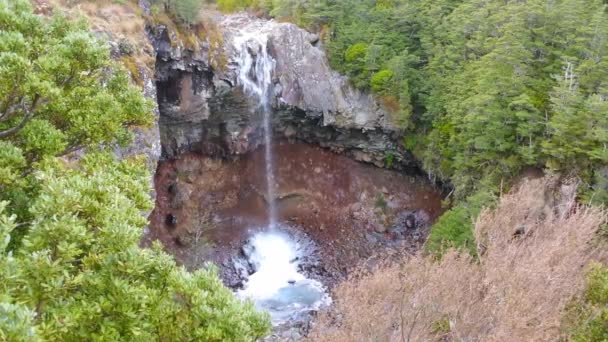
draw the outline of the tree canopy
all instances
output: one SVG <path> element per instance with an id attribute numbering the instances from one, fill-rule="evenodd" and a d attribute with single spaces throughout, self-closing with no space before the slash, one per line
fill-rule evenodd
<path id="1" fill-rule="evenodd" d="M 131 126 L 146 126 L 152 122 L 151 105 L 143 96 L 141 90 L 131 84 L 126 72 L 110 59 L 108 44 L 95 37 L 82 22 L 73 23 L 59 14 L 49 19 L 34 15 L 28 0 L 0 0 L 0 340 L 15 341 L 56 340 L 67 341 L 138 341 L 161 340 L 248 341 L 264 335 L 269 327 L 268 317 L 257 312 L 251 303 L 241 302 L 221 283 L 213 267 L 189 273 L 156 245 L 150 249 L 139 248 L 139 241 L 147 221 L 143 214 L 151 208 L 149 176 L 140 157 L 117 161 L 110 152 L 115 145 L 129 143 Z M 81 150 L 79 158 L 69 154 L 76 150 Z"/>
<path id="2" fill-rule="evenodd" d="M 608 16 L 606 4 L 601 0 L 514 1 L 476 0 L 390 0 L 386 1 L 368 0 L 275 0 L 252 2 L 241 1 L 241 6 L 255 7 L 320 32 L 333 68 L 349 76 L 353 86 L 371 91 L 393 114 L 404 131 L 404 144 L 422 163 L 425 171 L 453 187 L 455 202 L 463 206 L 447 213 L 454 216 L 440 221 L 440 226 L 472 226 L 472 214 L 487 203 L 476 203 L 478 198 L 492 198 L 514 178 L 528 168 L 540 168 L 578 176 L 584 181 L 580 198 L 600 203 L 608 197 L 608 123 L 607 90 Z M 458 240 L 472 234 L 459 231 L 454 237 Z"/>

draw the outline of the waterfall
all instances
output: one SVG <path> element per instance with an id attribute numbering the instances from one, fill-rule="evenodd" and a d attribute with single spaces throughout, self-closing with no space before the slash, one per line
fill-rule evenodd
<path id="1" fill-rule="evenodd" d="M 241 28 L 238 35 L 232 39 L 235 50 L 235 59 L 239 67 L 237 80 L 245 93 L 257 100 L 258 105 L 256 110 L 263 115 L 263 124 L 267 207 L 268 217 L 268 229 L 253 236 L 244 248 L 248 263 L 253 266 L 254 273 L 249 276 L 242 290 L 237 293 L 240 297 L 253 299 L 258 307 L 270 313 L 274 324 L 280 324 L 331 303 L 331 299 L 322 283 L 313 279 L 309 279 L 303 274 L 298 260 L 307 255 L 306 248 L 285 232 L 287 227 L 278 225 L 275 198 L 275 175 L 272 142 L 272 128 L 271 123 L 273 82 L 272 78 L 275 65 L 275 61 L 268 51 L 269 32 L 276 23 L 269 21 L 262 24 Z"/>
<path id="2" fill-rule="evenodd" d="M 263 126 L 265 155 L 266 191 L 266 198 L 268 209 L 269 228 L 276 228 L 277 216 L 275 198 L 275 184 L 274 165 L 272 145 L 272 133 L 271 118 L 272 110 L 271 106 L 272 76 L 275 64 L 274 60 L 268 52 L 268 33 L 261 31 L 251 31 L 249 32 L 241 32 L 241 35 L 234 38 L 234 45 L 238 52 L 237 59 L 239 65 L 238 74 L 238 80 L 244 91 L 248 95 L 252 96 L 258 100 L 258 109 L 263 113 Z"/>

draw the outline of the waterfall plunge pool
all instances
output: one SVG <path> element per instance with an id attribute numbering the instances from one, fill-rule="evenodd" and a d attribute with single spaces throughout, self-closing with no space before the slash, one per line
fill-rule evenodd
<path id="1" fill-rule="evenodd" d="M 242 253 L 247 266 L 253 273 L 247 277 L 241 290 L 236 292 L 240 298 L 253 300 L 257 307 L 270 313 L 273 324 L 277 325 L 300 318 L 302 315 L 330 305 L 332 301 L 325 286 L 320 282 L 314 279 L 307 278 L 302 269 L 301 261 L 310 257 L 314 250 L 310 242 L 292 235 L 280 226 L 279 227 L 262 230 L 254 234 L 242 248 Z"/>

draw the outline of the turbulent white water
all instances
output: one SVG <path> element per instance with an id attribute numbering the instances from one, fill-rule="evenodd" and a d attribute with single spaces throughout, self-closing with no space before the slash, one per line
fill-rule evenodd
<path id="1" fill-rule="evenodd" d="M 295 242 L 287 234 L 276 231 L 257 233 L 252 239 L 248 248 L 250 248 L 249 262 L 253 264 L 256 271 L 249 278 L 243 290 L 239 291 L 238 295 L 244 298 L 252 298 L 260 309 L 268 310 L 275 324 L 279 324 L 295 317 L 302 312 L 316 310 L 320 307 L 329 304 L 331 300 L 322 284 L 316 280 L 308 279 L 298 271 L 299 261 L 306 249 Z"/>
<path id="2" fill-rule="evenodd" d="M 276 225 L 277 215 L 275 201 L 275 183 L 273 154 L 271 142 L 272 142 L 271 111 L 270 95 L 272 90 L 272 75 L 275 64 L 274 60 L 268 52 L 268 33 L 263 30 L 242 32 L 242 34 L 234 38 L 234 44 L 239 54 L 238 59 L 239 68 L 238 79 L 246 94 L 253 96 L 258 100 L 259 108 L 262 112 L 263 116 L 264 143 L 265 145 L 265 163 L 266 173 L 268 214 L 269 226 L 273 229 Z"/>

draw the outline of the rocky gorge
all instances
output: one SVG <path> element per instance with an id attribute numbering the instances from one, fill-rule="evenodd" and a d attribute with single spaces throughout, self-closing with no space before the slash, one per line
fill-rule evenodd
<path id="1" fill-rule="evenodd" d="M 424 242 L 431 224 L 442 212 L 442 194 L 421 175 L 416 162 L 401 144 L 402 133 L 392 116 L 373 97 L 350 86 L 347 78 L 330 69 L 319 37 L 292 24 L 257 18 L 243 14 L 216 17 L 214 27 L 222 41 L 198 40 L 195 48 L 187 48 L 172 29 L 162 25 L 146 27 L 156 55 L 155 82 L 145 77 L 146 91 L 157 99 L 158 125 L 151 130 L 136 132 L 136 147 L 141 145 L 151 161 L 159 160 L 155 176 L 156 207 L 150 216 L 150 224 L 142 243 L 148 245 L 157 240 L 187 268 L 196 269 L 212 262 L 218 265 L 225 284 L 236 290 L 246 288 L 249 277 L 257 271 L 248 259 L 247 247 L 257 232 L 265 230 L 270 202 L 276 202 L 277 218 L 283 233 L 307 252 L 297 257 L 297 269 L 308 278 L 318 281 L 330 288 L 363 264 L 371 267 L 380 260 L 379 255 L 416 252 Z M 262 113 L 258 110 L 260 99 L 245 92 L 239 75 L 243 50 L 250 60 L 248 79 L 258 83 L 256 72 L 261 52 L 272 59 L 271 81 L 268 86 L 269 121 L 273 136 L 271 143 L 274 163 L 273 199 L 265 189 L 269 183 L 264 152 L 266 144 Z M 242 32 L 252 32 L 266 38 L 262 46 L 259 39 L 247 40 L 244 50 L 234 43 Z"/>

